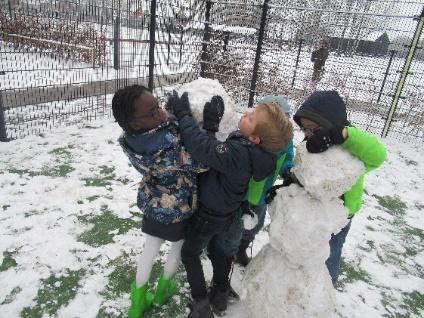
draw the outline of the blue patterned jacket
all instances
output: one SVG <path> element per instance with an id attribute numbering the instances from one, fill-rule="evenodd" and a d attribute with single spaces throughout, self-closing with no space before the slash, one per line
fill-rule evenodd
<path id="1" fill-rule="evenodd" d="M 197 207 L 197 187 L 196 183 L 197 173 L 208 170 L 194 161 L 182 145 L 178 123 L 175 119 L 170 119 L 156 128 L 143 133 L 131 134 L 123 134 L 119 139 L 120 144 L 132 164 L 143 176 L 137 195 L 137 204 L 147 218 L 165 224 L 175 223 L 189 218 Z"/>

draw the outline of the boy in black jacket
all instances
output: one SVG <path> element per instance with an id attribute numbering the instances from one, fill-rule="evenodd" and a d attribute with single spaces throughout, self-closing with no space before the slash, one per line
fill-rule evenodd
<path id="1" fill-rule="evenodd" d="M 275 161 L 273 153 L 284 147 L 292 137 L 292 125 L 277 105 L 260 105 L 243 116 L 238 124 L 239 130 L 231 133 L 225 142 L 221 142 L 201 131 L 192 117 L 187 93 L 182 94 L 181 99 L 175 91 L 168 101 L 168 108 L 172 109 L 179 122 L 183 143 L 193 159 L 210 167 L 210 170 L 198 176 L 199 199 L 199 206 L 188 225 L 181 253 L 182 261 L 185 266 L 193 300 L 189 317 L 194 318 L 206 318 L 213 317 L 207 293 L 206 285 L 200 258 L 203 249 L 207 247 L 209 257 L 212 263 L 214 279 L 213 285 L 218 289 L 212 296 L 224 298 L 226 305 L 229 289 L 228 279 L 229 271 L 228 261 L 217 243 L 219 237 L 225 233 L 235 219 L 236 213 L 245 197 L 249 181 L 252 176 L 256 180 L 264 179 L 275 170 Z M 217 118 L 212 109 L 210 114 L 205 114 L 205 118 Z"/>

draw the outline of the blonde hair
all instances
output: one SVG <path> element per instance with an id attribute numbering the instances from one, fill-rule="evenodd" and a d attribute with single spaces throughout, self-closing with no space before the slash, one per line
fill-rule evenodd
<path id="1" fill-rule="evenodd" d="M 293 137 L 293 127 L 287 115 L 282 111 L 280 106 L 276 103 L 268 103 L 264 104 L 259 104 L 256 108 L 257 111 L 265 115 L 265 118 L 258 122 L 252 134 L 259 137 L 261 141 L 259 144 L 262 148 L 269 152 L 275 153 L 282 150 L 289 142 Z"/>

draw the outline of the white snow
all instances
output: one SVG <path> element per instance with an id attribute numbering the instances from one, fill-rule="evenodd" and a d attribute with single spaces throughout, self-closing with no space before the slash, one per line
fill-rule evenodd
<path id="1" fill-rule="evenodd" d="M 112 237 L 110 241 L 95 246 L 81 240 L 81 235 L 85 235 L 99 223 L 83 221 L 95 217 L 103 218 L 108 210 L 121 222 L 140 222 L 139 211 L 135 205 L 138 174 L 129 164 L 116 141 L 121 132 L 119 126 L 110 119 L 92 123 L 59 128 L 43 136 L 32 136 L 0 144 L 0 317 L 19 317 L 25 308 L 39 309 L 39 316 L 77 317 L 116 316 L 125 316 L 129 305 L 129 286 L 131 274 L 144 243 L 143 233 L 136 226 L 122 231 L 120 226 L 113 224 L 103 232 L 95 232 L 94 239 L 102 237 L 106 232 Z M 424 194 L 424 152 L 422 148 L 410 143 L 387 138 L 382 140 L 388 150 L 388 158 L 382 167 L 366 175 L 364 202 L 361 212 L 355 216 L 343 250 L 343 256 L 346 267 L 340 278 L 341 284 L 335 291 L 336 311 L 340 317 L 371 317 L 396 316 L 421 317 L 424 312 L 419 300 L 424 290 L 424 259 L 423 254 L 424 225 L 422 192 Z M 37 296 L 49 277 L 59 278 L 80 270 L 86 271 L 74 287 L 76 295 L 64 303 L 52 314 L 48 314 L 49 303 L 37 304 Z M 252 251 L 254 256 L 269 243 L 268 230 L 276 235 L 267 215 L 265 226 L 255 240 Z M 184 306 L 175 308 L 171 304 L 150 312 L 151 317 L 182 317 L 186 315 Z M 199 84 L 190 88 L 204 93 L 204 98 L 195 103 L 201 105 L 208 97 L 221 93 L 218 84 L 205 87 L 199 79 Z M 226 317 L 247 317 L 247 308 L 244 301 L 229 307 Z M 232 278 L 232 287 L 241 292 L 241 281 L 244 276 L 244 268 L 235 266 Z M 225 115 L 234 121 L 223 129 L 235 129 L 239 114 L 230 110 L 229 102 Z M 186 304 L 189 293 L 187 283 L 176 296 L 181 304 Z M 62 165 L 74 169 L 61 176 L 52 174 Z M 283 210 L 285 194 L 279 192 L 275 204 Z M 269 280 L 280 267 L 278 262 L 269 265 Z M 207 280 L 212 274 L 209 262 L 206 258 L 203 262 Z M 122 267 L 129 276 L 128 282 L 115 273 Z M 101 186 L 89 186 L 89 180 L 104 180 Z M 296 128 L 295 145 L 299 144 L 303 134 Z M 182 268 L 179 277 L 182 283 L 186 282 Z M 121 281 L 126 291 L 115 285 L 115 281 Z M 284 283 L 272 285 L 275 290 L 283 288 Z M 270 245 L 260 253 L 266 253 Z M 170 248 L 166 245 L 164 251 Z"/>

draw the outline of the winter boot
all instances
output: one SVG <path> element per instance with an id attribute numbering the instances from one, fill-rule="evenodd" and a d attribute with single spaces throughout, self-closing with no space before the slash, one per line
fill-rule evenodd
<path id="1" fill-rule="evenodd" d="M 229 293 L 229 288 L 223 289 L 218 288 L 216 285 L 213 285 L 210 291 L 209 298 L 211 307 L 212 307 L 213 312 L 220 316 L 224 315 L 225 312 L 227 308 Z"/>
<path id="2" fill-rule="evenodd" d="M 200 298 L 195 298 L 189 306 L 190 306 L 191 311 L 189 315 L 188 314 L 188 318 L 214 318 L 213 312 L 212 312 L 209 301 L 208 297 L 198 297 Z"/>
<path id="3" fill-rule="evenodd" d="M 129 312 L 129 318 L 138 318 L 143 317 L 144 312 L 151 306 L 153 299 L 153 294 L 148 291 L 148 283 L 145 283 L 142 287 L 137 288 L 134 281 L 131 286 L 131 306 Z"/>
<path id="4" fill-rule="evenodd" d="M 247 253 L 247 249 L 249 246 L 250 242 L 245 240 L 241 240 L 239 247 L 239 249 L 236 256 L 236 262 L 245 267 L 246 266 L 248 265 L 251 259 L 248 257 Z"/>
<path id="5" fill-rule="evenodd" d="M 233 289 L 231 285 L 229 286 L 228 303 L 230 303 L 231 304 L 240 301 L 240 297 L 238 293 Z"/>
<path id="6" fill-rule="evenodd" d="M 154 296 L 153 303 L 155 306 L 159 306 L 163 305 L 166 301 L 176 293 L 176 285 L 175 281 L 170 278 L 169 279 L 165 278 L 164 274 L 162 273 L 159 279 L 155 294 Z"/>

